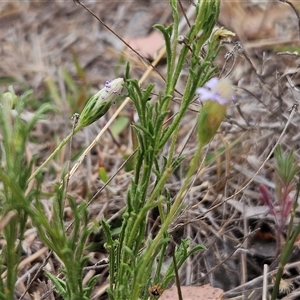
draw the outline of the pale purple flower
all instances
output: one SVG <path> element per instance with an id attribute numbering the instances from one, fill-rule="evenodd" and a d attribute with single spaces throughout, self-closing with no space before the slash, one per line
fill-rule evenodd
<path id="1" fill-rule="evenodd" d="M 232 99 L 232 87 L 228 79 L 223 78 L 221 79 L 214 77 L 205 83 L 203 87 L 197 89 L 196 92 L 200 101 L 203 103 L 208 100 L 212 101 L 217 102 L 221 105 L 226 105 L 230 103 Z"/>

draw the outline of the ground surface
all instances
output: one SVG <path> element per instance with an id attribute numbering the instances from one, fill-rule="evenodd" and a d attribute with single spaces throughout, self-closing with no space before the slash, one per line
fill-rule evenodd
<path id="1" fill-rule="evenodd" d="M 181 285 L 201 285 L 207 282 L 226 291 L 226 296 L 240 300 L 243 293 L 248 296 L 257 287 L 257 293 L 251 294 L 249 299 L 259 299 L 263 262 L 273 262 L 276 239 L 262 241 L 258 235 L 248 233 L 259 226 L 272 235 L 273 225 L 271 218 L 263 215 L 264 207 L 258 207 L 259 185 L 264 184 L 273 192 L 274 161 L 272 157 L 265 162 L 269 152 L 278 140 L 287 122 L 292 106 L 299 98 L 297 87 L 299 80 L 298 69 L 299 55 L 276 54 L 299 49 L 299 41 L 297 17 L 290 5 L 278 2 L 257 2 L 223 1 L 219 24 L 237 33 L 235 41 L 241 41 L 241 45 L 227 44 L 217 62 L 229 76 L 236 87 L 235 95 L 236 101 L 230 108 L 220 134 L 213 141 L 208 150 L 210 154 L 225 146 L 229 149 L 214 162 L 206 165 L 196 182 L 187 201 L 187 208 L 174 226 L 173 233 L 175 240 L 190 236 L 196 244 L 205 244 L 207 250 L 192 258 L 181 270 Z M 100 88 L 107 79 L 123 76 L 125 63 L 121 53 L 125 50 L 125 57 L 131 60 L 132 76 L 140 78 L 147 66 L 114 35 L 105 28 L 82 7 L 70 1 L 29 1 L 23 2 L 0 2 L 0 77 L 1 91 L 12 83 L 17 93 L 31 87 L 40 102 L 51 101 L 59 108 L 60 113 L 40 123 L 32 134 L 36 141 L 28 145 L 30 155 L 40 153 L 42 162 L 56 146 L 58 140 L 69 134 L 71 113 L 80 111 L 88 95 Z M 152 26 L 156 23 L 167 25 L 172 20 L 168 1 L 83 1 L 86 5 L 116 33 L 132 45 L 145 56 L 154 57 L 161 41 L 156 37 L 151 41 Z M 90 199 L 103 185 L 98 177 L 98 167 L 103 165 L 109 174 L 114 174 L 124 159 L 124 154 L 131 152 L 130 127 L 125 125 L 113 140 L 109 132 L 105 134 L 70 181 L 69 192 L 79 199 Z M 101 193 L 90 205 L 90 218 L 98 220 L 103 215 L 108 218 L 117 216 L 124 204 L 127 189 L 131 176 L 129 172 L 120 171 L 114 179 L 110 193 Z M 195 114 L 192 110 L 186 118 L 179 134 L 178 154 L 182 149 L 188 158 L 193 155 L 197 140 L 193 135 L 186 145 L 186 136 L 191 132 L 196 120 Z M 296 112 L 281 140 L 284 149 L 295 149 L 295 156 L 299 161 L 299 114 Z M 103 121 L 76 135 L 73 142 L 74 153 L 85 147 L 92 141 L 103 126 Z M 52 185 L 59 177 L 62 165 L 67 159 L 69 153 L 63 153 L 51 165 L 57 173 L 48 177 L 43 187 L 48 192 Z M 49 288 L 41 275 L 24 299 L 39 299 Z M 104 290 L 107 283 L 107 272 L 104 271 L 94 291 L 94 299 L 107 299 Z M 28 257 L 44 247 L 34 233 L 28 232 Z M 297 299 L 299 265 L 294 265 L 289 274 L 294 290 L 290 299 Z M 107 255 L 100 245 L 95 252 L 90 253 L 90 265 L 95 263 Z M 167 185 L 174 194 L 178 191 L 182 179 L 179 172 Z M 28 263 L 20 275 L 42 262 L 48 252 L 46 248 L 38 258 Z M 156 83 L 156 91 L 160 91 L 165 83 L 155 72 L 146 81 Z M 133 112 L 130 104 L 121 114 L 128 118 Z M 26 284 L 26 278 L 18 287 L 18 294 L 24 291 Z M 149 222 L 149 234 L 155 233 L 155 224 Z M 163 61 L 158 68 L 163 75 L 166 70 Z M 183 75 L 178 89 L 182 90 L 185 84 Z M 175 101 L 171 111 L 176 112 L 178 105 Z M 190 4 L 185 0 L 182 4 L 186 10 Z M 66 207 L 66 223 L 71 218 Z M 142 46 L 157 44 L 153 49 Z M 294 260 L 300 260 L 296 252 Z M 232 200 L 224 201 L 233 194 Z M 51 267 L 55 268 L 54 257 Z M 261 220 L 268 224 L 261 226 Z M 76 69 L 76 61 L 81 67 Z M 54 294 L 46 299 L 54 299 Z M 107 119 L 113 114 L 114 107 Z"/>

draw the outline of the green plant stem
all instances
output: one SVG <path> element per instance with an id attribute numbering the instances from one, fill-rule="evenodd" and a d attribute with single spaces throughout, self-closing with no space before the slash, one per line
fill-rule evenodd
<path id="1" fill-rule="evenodd" d="M 176 143 L 178 135 L 179 126 L 177 126 L 174 131 L 173 135 L 172 136 L 171 144 L 169 152 L 167 165 L 167 169 L 171 170 L 170 168 L 171 166 L 174 154 L 175 153 Z M 161 203 L 158 203 L 158 207 L 161 220 L 162 223 L 164 223 L 165 217 L 165 215 L 163 211 Z M 165 176 L 163 181 L 159 184 L 158 185 L 158 191 L 162 189 L 165 184 L 166 181 L 170 174 L 170 172 L 166 174 L 168 176 Z M 156 193 L 151 193 L 155 196 L 156 198 Z M 153 196 L 152 199 L 154 199 Z"/>
<path id="2" fill-rule="evenodd" d="M 172 169 L 170 168 L 168 168 L 160 179 L 158 183 L 153 191 L 150 196 L 148 200 L 145 204 L 143 209 L 140 211 L 138 216 L 135 221 L 133 225 L 129 239 L 129 241 L 128 245 L 130 245 L 136 238 L 136 232 L 137 232 L 140 225 L 141 219 L 140 217 L 139 219 L 139 215 L 142 214 L 146 215 L 149 208 L 147 207 L 151 207 L 151 206 L 153 202 L 156 198 L 160 191 L 162 189 L 170 175 L 172 171 Z"/>
<path id="3" fill-rule="evenodd" d="M 67 143 L 75 133 L 77 133 L 81 128 L 77 126 L 68 136 L 63 139 L 59 145 L 41 165 L 34 171 L 27 181 L 27 184 L 37 176 L 41 171 L 55 156 Z"/>
<path id="4" fill-rule="evenodd" d="M 284 271 L 284 268 L 293 250 L 294 244 L 300 233 L 300 223 L 299 223 L 293 233 L 289 240 L 285 243 L 285 246 L 283 250 L 282 255 L 277 272 L 272 294 L 271 300 L 276 300 L 278 294 L 280 282 Z M 296 196 L 295 197 L 295 202 L 298 199 L 300 190 L 299 184 L 298 184 Z M 292 218 L 290 222 L 292 222 Z M 294 208 L 296 207 L 295 205 Z"/>
<path id="5" fill-rule="evenodd" d="M 203 145 L 199 145 L 196 153 L 192 161 L 183 185 L 180 190 L 171 208 L 169 213 L 166 218 L 154 240 L 146 251 L 144 255 L 143 262 L 141 266 L 138 271 L 137 278 L 142 278 L 146 266 L 151 259 L 155 250 L 163 238 L 163 236 L 168 229 L 171 223 L 172 223 L 178 212 L 178 210 L 183 200 L 189 184 L 191 178 L 198 166 L 200 159 L 203 147 Z M 140 291 L 140 286 L 135 284 L 132 294 L 132 299 L 138 299 Z"/>
<path id="6" fill-rule="evenodd" d="M 171 0 L 170 3 L 173 13 L 173 23 L 172 38 L 171 42 L 172 52 L 170 65 L 171 73 L 173 74 L 176 61 L 176 53 L 178 44 L 177 40 L 178 41 L 179 20 L 179 16 L 177 6 L 177 0 Z"/>
<path id="7" fill-rule="evenodd" d="M 287 239 L 289 240 L 291 238 L 292 234 L 294 221 L 296 213 L 296 210 L 298 206 L 298 202 L 296 198 L 293 205 L 293 208 L 291 212 L 291 216 L 288 229 L 287 234 Z"/>
<path id="8" fill-rule="evenodd" d="M 180 281 L 177 263 L 176 259 L 175 248 L 174 246 L 173 260 L 175 276 L 175 278 L 177 290 L 179 300 L 183 300 L 180 284 Z"/>
<path id="9" fill-rule="evenodd" d="M 165 216 L 163 208 L 161 202 L 159 202 L 157 206 L 158 208 L 160 218 L 162 223 L 164 222 L 165 218 Z"/>
<path id="10" fill-rule="evenodd" d="M 191 178 L 198 166 L 203 147 L 201 144 L 198 148 L 196 153 L 192 161 L 183 185 L 180 190 L 175 200 L 165 221 L 162 225 L 160 230 L 155 238 L 151 247 L 155 249 L 155 243 L 159 241 L 162 237 L 163 233 L 167 230 L 169 226 L 172 222 L 177 214 L 179 208 L 182 203 L 189 184 Z"/>

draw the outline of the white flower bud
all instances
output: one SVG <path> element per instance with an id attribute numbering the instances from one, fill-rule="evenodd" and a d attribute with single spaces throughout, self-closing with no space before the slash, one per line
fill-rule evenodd
<path id="1" fill-rule="evenodd" d="M 98 92 L 89 99 L 86 104 L 79 118 L 77 128 L 76 126 L 76 131 L 91 124 L 101 118 L 108 110 L 112 104 L 118 97 L 123 87 L 122 85 L 124 82 L 123 78 L 117 78 L 117 79 L 106 81 L 105 87 Z"/>

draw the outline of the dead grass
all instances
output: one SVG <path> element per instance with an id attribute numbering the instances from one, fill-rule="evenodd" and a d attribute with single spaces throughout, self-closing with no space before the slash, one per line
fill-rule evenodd
<path id="1" fill-rule="evenodd" d="M 266 216 L 257 211 L 246 218 L 245 213 L 258 205 L 258 185 L 264 183 L 271 191 L 273 188 L 274 160 L 266 158 L 278 140 L 289 118 L 291 109 L 299 97 L 298 55 L 277 55 L 278 51 L 294 51 L 294 47 L 299 45 L 297 19 L 290 7 L 282 3 L 270 6 L 239 2 L 235 5 L 228 1 L 223 1 L 220 23 L 235 32 L 243 43 L 241 49 L 227 44 L 223 54 L 231 50 L 231 57 L 226 61 L 221 55 L 217 61 L 221 69 L 226 64 L 225 71 L 232 69 L 230 76 L 236 86 L 236 101 L 231 108 L 219 134 L 209 146 L 208 155 L 215 155 L 215 161 L 205 164 L 197 178 L 186 200 L 186 208 L 171 229 L 175 242 L 189 236 L 195 244 L 204 244 L 208 250 L 191 257 L 179 273 L 182 285 L 198 285 L 206 283 L 223 289 L 228 297 L 248 296 L 252 299 L 260 299 L 262 283 L 254 278 L 261 276 L 264 262 L 272 263 L 273 257 L 268 256 L 268 243 L 259 242 L 260 248 L 256 248 L 257 238 L 254 230 L 262 220 L 273 226 Z M 19 92 L 25 87 L 21 83 L 31 86 L 41 100 L 47 89 L 46 81 L 50 76 L 58 85 L 63 103 L 65 86 L 61 74 L 62 66 L 75 77 L 78 86 L 82 84 L 74 66 L 73 55 L 77 57 L 86 74 L 86 80 L 96 89 L 107 79 L 122 76 L 125 67 L 121 60 L 121 52 L 124 48 L 123 43 L 103 28 L 90 14 L 71 1 L 51 1 L 37 2 L 29 1 L 25 3 L 13 2 L 0 2 L 0 82 L 4 90 L 7 80 L 13 81 Z M 106 133 L 71 180 L 68 191 L 80 201 L 91 198 L 103 185 L 98 176 L 98 165 L 103 164 L 110 176 L 115 175 L 109 187 L 97 196 L 89 207 L 91 220 L 99 220 L 102 215 L 119 224 L 121 211 L 125 204 L 126 193 L 132 174 L 123 170 L 116 172 L 124 160 L 124 153 L 131 153 L 130 127 L 126 127 L 114 142 L 110 134 Z M 114 31 L 124 38 L 145 37 L 154 23 L 169 24 L 170 10 L 167 2 L 145 1 L 118 2 L 114 1 L 85 3 L 97 15 Z M 51 292 L 47 298 L 42 296 L 53 287 L 46 283 L 43 272 L 36 273 L 39 266 L 55 272 L 59 272 L 60 264 L 54 255 L 45 260 L 47 252 L 31 227 L 24 242 L 24 258 L 16 291 L 18 298 L 24 292 L 28 284 L 28 275 L 36 277 L 24 299 L 59 299 Z M 28 155 L 42 152 L 41 161 L 54 149 L 58 139 L 68 133 L 70 110 L 41 123 L 33 134 L 40 143 L 28 144 Z M 177 151 L 191 158 L 197 145 L 193 128 L 196 122 L 196 113 L 191 110 L 185 118 L 180 131 Z M 296 113 L 291 120 L 280 142 L 284 149 L 295 150 L 296 157 L 299 161 L 300 137 L 298 127 L 300 114 Z M 107 285 L 108 266 L 104 263 L 86 271 L 86 278 L 100 271 L 102 275 L 94 291 L 94 299 L 106 299 L 104 289 Z M 103 124 L 95 124 L 75 136 L 73 143 L 73 152 L 86 147 L 98 133 Z M 106 257 L 102 235 L 96 235 L 90 239 L 94 249 L 89 253 L 91 267 Z M 50 191 L 60 175 L 61 167 L 68 158 L 67 150 L 51 163 L 56 172 L 44 182 L 43 190 Z M 168 182 L 167 187 L 174 196 L 177 192 L 183 179 L 185 163 Z M 148 234 L 154 236 L 158 227 L 158 213 L 154 210 L 149 217 Z M 132 61 L 133 76 L 140 77 L 146 65 L 133 56 Z M 299 270 L 299 264 L 293 264 L 289 274 L 296 292 L 299 286 L 294 270 Z M 154 72 L 148 80 L 157 83 L 157 91 L 163 86 L 163 80 Z M 73 217 L 66 206 L 66 226 Z M 44 204 L 51 218 L 49 199 L 45 199 Z M 129 115 L 133 113 L 130 104 L 122 114 Z M 179 105 L 174 101 L 171 110 L 175 114 Z M 183 75 L 178 91 L 185 87 Z M 165 71 L 163 62 L 158 68 L 163 75 Z M 246 211 L 241 210 L 237 203 L 243 203 Z M 300 259 L 296 254 L 292 261 Z"/>

